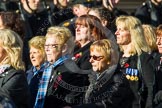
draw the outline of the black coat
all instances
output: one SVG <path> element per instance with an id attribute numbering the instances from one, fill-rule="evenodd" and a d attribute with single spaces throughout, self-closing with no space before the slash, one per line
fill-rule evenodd
<path id="1" fill-rule="evenodd" d="M 89 61 L 90 57 L 89 59 L 90 53 L 89 49 L 91 44 L 93 43 L 91 42 L 89 42 L 89 43 L 84 46 L 85 47 L 80 48 L 76 46 L 75 49 L 74 56 L 75 58 L 76 54 L 82 53 L 80 57 L 76 58 L 78 57 L 76 57 L 75 61 L 79 68 L 84 69 L 82 70 L 87 70 L 92 68 L 92 66 L 90 62 Z"/>
<path id="2" fill-rule="evenodd" d="M 82 102 L 83 97 L 83 93 L 84 93 L 86 89 L 88 84 L 87 73 L 83 74 L 80 73 L 83 73 L 77 66 L 74 61 L 70 60 L 66 60 L 63 64 L 60 65 L 55 68 L 54 67 L 53 73 L 50 80 L 47 90 L 47 94 L 46 96 L 45 103 L 44 107 L 47 108 L 60 108 L 64 106 L 71 105 L 80 104 L 78 103 Z"/>
<path id="3" fill-rule="evenodd" d="M 66 7 L 68 8 L 58 8 L 56 5 L 55 7 L 52 3 L 51 8 L 52 15 L 51 13 L 52 19 L 52 23 L 53 21 L 54 25 L 58 25 L 69 19 L 72 19 L 74 16 L 72 8 Z"/>
<path id="4" fill-rule="evenodd" d="M 143 52 L 139 57 L 137 55 L 131 56 L 127 58 L 126 57 L 124 58 L 121 57 L 120 60 L 120 68 L 123 73 L 125 73 L 126 77 L 128 74 L 127 72 L 126 74 L 126 69 L 134 69 L 138 70 L 138 74 L 137 75 L 138 79 L 137 81 L 129 79 L 128 79 L 132 90 L 134 93 L 135 99 L 133 103 L 133 108 L 139 108 L 141 105 L 141 108 L 148 108 L 146 107 L 152 108 L 153 102 L 153 93 L 154 77 L 154 73 L 152 65 L 152 56 L 147 53 Z M 140 63 L 138 62 L 138 58 L 140 58 Z M 138 64 L 141 64 L 141 66 L 138 66 Z M 134 72 L 133 75 L 134 76 L 135 76 Z M 128 75 L 132 76 L 131 74 Z"/>
<path id="5" fill-rule="evenodd" d="M 158 6 L 156 6 L 150 1 L 152 0 L 147 0 L 147 1 L 143 3 L 143 5 L 137 8 L 137 11 L 136 9 L 134 16 L 135 14 L 135 17 L 139 18 L 142 23 L 145 24 L 150 24 L 154 26 L 159 26 L 157 25 L 162 24 L 162 10 L 161 12 L 162 8 L 162 5 Z M 151 13 L 153 17 L 154 14 L 156 16 L 151 18 Z"/>
<path id="6" fill-rule="evenodd" d="M 156 56 L 153 62 L 154 66 L 153 64 L 154 68 L 155 74 L 155 84 L 154 93 L 156 93 L 160 90 L 162 90 L 162 77 L 161 79 L 162 73 L 162 62 L 160 65 L 160 59 L 161 55 L 159 54 L 160 55 Z"/>
<path id="7" fill-rule="evenodd" d="M 162 97 L 160 95 L 162 94 L 158 94 L 162 91 L 162 77 L 161 79 L 162 75 L 162 62 L 160 62 L 161 58 L 161 54 L 160 53 L 156 56 L 155 56 L 152 62 L 155 74 L 155 78 L 154 89 L 154 93 L 153 91 L 154 95 L 154 106 L 159 106 L 155 108 L 161 108 L 162 106 L 161 99 L 158 99 L 156 98 L 158 97 Z M 158 100 L 158 104 L 157 101 L 157 100 Z"/>
<path id="8" fill-rule="evenodd" d="M 11 67 L 11 68 L 1 74 L 0 75 L 0 90 L 1 88 L 3 92 L 4 91 L 7 95 L 9 95 L 17 107 L 18 108 L 29 108 L 29 101 L 30 97 L 29 90 L 26 77 L 24 71 L 20 70 L 15 70 L 15 69 Z"/>
<path id="9" fill-rule="evenodd" d="M 113 69 L 113 71 L 109 71 L 109 68 L 107 72 L 107 70 L 102 73 L 99 78 L 96 78 L 96 75 L 93 74 L 88 76 L 90 76 L 91 83 L 88 90 L 87 91 L 85 97 L 85 103 L 81 105 L 75 106 L 72 107 L 75 108 L 131 108 L 133 99 L 133 93 L 130 88 L 129 83 L 125 77 L 122 73 L 123 72 L 117 71 L 115 73 Z"/>
<path id="10" fill-rule="evenodd" d="M 42 77 L 43 72 L 45 68 L 45 67 L 42 66 L 39 70 L 36 70 L 34 66 L 32 66 L 26 73 L 28 83 L 31 95 L 31 100 L 30 98 L 31 106 L 32 107 L 33 107 L 35 103 L 36 98 L 39 87 L 39 83 Z M 37 72 L 35 75 L 34 72 L 35 72 L 37 71 Z"/>

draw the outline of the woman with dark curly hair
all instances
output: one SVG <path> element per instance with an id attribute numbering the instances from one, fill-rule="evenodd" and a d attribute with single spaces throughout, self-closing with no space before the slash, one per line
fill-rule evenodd
<path id="1" fill-rule="evenodd" d="M 6 12 L 0 12 L 0 29 L 10 29 L 14 31 L 20 35 L 23 40 L 24 38 L 24 23 L 22 19 L 21 21 L 21 18 L 19 14 L 14 12 L 10 12 L 8 11 Z"/>

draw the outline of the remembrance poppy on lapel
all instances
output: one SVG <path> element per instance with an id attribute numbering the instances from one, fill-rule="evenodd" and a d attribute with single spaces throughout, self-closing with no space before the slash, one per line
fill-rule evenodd
<path id="1" fill-rule="evenodd" d="M 72 56 L 72 60 L 76 60 L 75 61 L 82 56 L 82 52 L 78 52 L 80 53 L 75 54 L 73 58 Z"/>
<path id="2" fill-rule="evenodd" d="M 124 68 L 128 68 L 130 65 L 127 63 L 125 63 L 124 66 Z"/>
<path id="3" fill-rule="evenodd" d="M 59 71 L 56 81 L 54 83 L 54 88 L 57 88 L 58 87 L 59 83 L 62 79 L 62 76 Z"/>

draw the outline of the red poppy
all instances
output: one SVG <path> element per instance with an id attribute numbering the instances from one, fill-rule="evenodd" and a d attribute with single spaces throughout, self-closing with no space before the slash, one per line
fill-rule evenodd
<path id="1" fill-rule="evenodd" d="M 128 68 L 130 65 L 127 63 L 125 63 L 124 66 L 124 68 Z"/>
<path id="2" fill-rule="evenodd" d="M 59 83 L 62 79 L 62 75 L 58 75 L 60 76 L 57 76 L 57 78 L 55 82 L 54 83 L 54 88 L 57 88 L 59 84 Z"/>
<path id="3" fill-rule="evenodd" d="M 71 58 L 74 60 L 76 60 L 82 56 L 82 52 L 80 52 L 76 54 L 75 53 L 74 57 Z"/>

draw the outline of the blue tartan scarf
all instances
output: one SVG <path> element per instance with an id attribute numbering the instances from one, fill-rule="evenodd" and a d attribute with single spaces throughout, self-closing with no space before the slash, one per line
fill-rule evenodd
<path id="1" fill-rule="evenodd" d="M 43 73 L 42 78 L 40 81 L 39 89 L 38 90 L 36 99 L 35 103 L 34 108 L 43 108 L 46 94 L 48 85 L 51 75 L 53 68 L 54 68 L 59 65 L 61 64 L 66 60 L 70 58 L 70 56 L 68 55 L 64 55 L 66 56 L 63 56 L 56 61 L 53 65 L 51 65 L 45 69 Z"/>
<path id="2" fill-rule="evenodd" d="M 49 63 L 48 62 L 44 62 L 41 66 L 39 70 L 34 66 L 30 67 L 32 68 L 28 70 L 26 76 L 27 74 L 27 78 L 28 84 L 30 84 L 33 77 L 37 75 L 37 79 L 38 78 L 38 74 L 41 73 L 43 73 L 44 69 L 49 66 Z M 41 77 L 41 76 L 40 75 L 40 77 Z"/>

